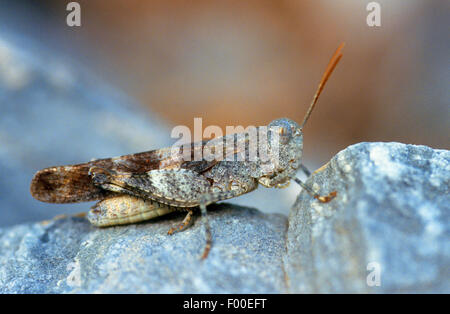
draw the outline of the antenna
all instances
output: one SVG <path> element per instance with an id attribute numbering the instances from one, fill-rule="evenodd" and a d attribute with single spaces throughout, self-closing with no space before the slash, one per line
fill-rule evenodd
<path id="1" fill-rule="evenodd" d="M 342 50 L 345 44 L 346 43 L 341 43 L 333 55 L 322 77 L 315 94 L 308 110 L 300 126 L 300 129 L 303 129 L 304 126 L 308 120 L 311 115 L 311 114 L 326 83 L 331 74 L 342 56 L 341 50 Z"/>

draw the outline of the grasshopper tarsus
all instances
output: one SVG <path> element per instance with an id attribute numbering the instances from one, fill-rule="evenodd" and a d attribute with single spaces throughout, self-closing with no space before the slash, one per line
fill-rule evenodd
<path id="1" fill-rule="evenodd" d="M 172 235 L 175 233 L 180 232 L 186 229 L 190 224 L 192 220 L 193 212 L 193 210 L 191 209 L 186 210 L 188 211 L 185 217 L 181 223 L 173 227 L 168 230 L 168 235 Z"/>
<path id="2" fill-rule="evenodd" d="M 300 185 L 309 194 L 322 203 L 327 203 L 329 202 L 337 196 L 337 191 L 333 191 L 328 194 L 329 195 L 323 196 L 322 196 L 314 192 L 314 191 L 298 178 L 295 178 L 294 181 Z M 300 168 L 304 173 L 307 177 L 311 176 L 311 173 L 304 164 L 300 164 Z"/>
<path id="3" fill-rule="evenodd" d="M 322 196 L 316 193 L 308 186 L 302 181 L 300 179 L 296 178 L 294 178 L 294 181 L 298 184 L 310 195 L 322 203 L 327 203 L 337 196 L 337 192 L 335 191 L 331 192 L 327 195 L 326 196 Z"/>
<path id="4" fill-rule="evenodd" d="M 211 249 L 212 242 L 207 242 L 204 249 L 202 256 L 201 255 L 201 260 L 205 260 L 208 256 Z"/>
<path id="5" fill-rule="evenodd" d="M 327 203 L 329 202 L 337 196 L 337 191 L 333 191 L 328 194 L 329 195 L 323 196 L 313 196 L 322 203 Z"/>

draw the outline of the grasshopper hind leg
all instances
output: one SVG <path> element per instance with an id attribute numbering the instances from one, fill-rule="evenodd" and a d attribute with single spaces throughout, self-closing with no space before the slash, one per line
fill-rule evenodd
<path id="1" fill-rule="evenodd" d="M 87 215 L 88 220 L 94 225 L 98 227 L 107 227 L 111 226 L 135 223 L 151 219 L 162 216 L 177 210 L 177 208 L 173 207 L 150 200 L 146 200 L 127 195 L 118 195 L 103 200 L 94 205 Z"/>
<path id="2" fill-rule="evenodd" d="M 204 229 L 205 235 L 205 245 L 203 253 L 201 257 L 202 260 L 207 258 L 212 245 L 212 241 L 211 230 L 207 214 L 206 202 L 202 202 L 200 206 L 202 223 Z M 191 225 L 193 213 L 194 213 L 194 209 L 187 209 L 188 212 L 185 217 L 181 223 L 176 225 L 169 229 L 168 234 L 171 235 L 185 230 Z"/>
<path id="3" fill-rule="evenodd" d="M 206 241 L 204 250 L 201 259 L 203 260 L 207 258 L 211 249 L 212 244 L 212 240 L 211 229 L 210 227 L 208 218 L 207 213 L 206 203 L 202 203 L 201 205 L 200 203 L 200 208 L 202 216 L 202 218 L 205 234 L 205 239 Z"/>

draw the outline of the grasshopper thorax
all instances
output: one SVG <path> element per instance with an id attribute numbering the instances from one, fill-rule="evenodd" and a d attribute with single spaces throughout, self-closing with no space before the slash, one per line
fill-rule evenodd
<path id="1" fill-rule="evenodd" d="M 267 187 L 286 187 L 290 179 L 295 176 L 295 174 L 300 165 L 302 155 L 303 141 L 303 134 L 301 128 L 295 121 L 286 118 L 283 118 L 272 121 L 268 126 L 268 163 L 263 166 L 263 175 L 258 179 L 259 183 Z"/>

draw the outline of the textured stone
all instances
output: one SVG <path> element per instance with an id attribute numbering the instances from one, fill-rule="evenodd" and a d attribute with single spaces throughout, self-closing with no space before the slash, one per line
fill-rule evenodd
<path id="1" fill-rule="evenodd" d="M 199 260 L 205 244 L 203 229 L 199 218 L 189 229 L 171 236 L 167 235 L 168 229 L 176 223 L 180 223 L 184 215 L 176 213 L 144 223 L 101 229 L 91 226 L 85 218 L 72 217 L 55 220 L 42 224 L 22 225 L 0 230 L 0 293 L 207 293 L 275 293 L 286 292 L 283 269 L 282 256 L 285 250 L 286 217 L 274 214 L 265 214 L 253 209 L 223 204 L 211 206 L 210 217 L 214 244 L 209 256 L 205 261 Z"/>
<path id="2" fill-rule="evenodd" d="M 285 261 L 289 290 L 295 292 L 450 292 L 450 240 L 450 152 L 426 147 L 393 143 L 363 143 L 351 146 L 337 154 L 326 167 L 312 176 L 307 182 L 325 194 L 333 190 L 339 191 L 336 199 L 326 204 L 319 203 L 305 193 L 301 193 L 290 214 Z M 367 286 L 366 278 L 372 270 L 373 263 L 367 267 L 372 261 L 380 265 L 380 286 Z"/>

